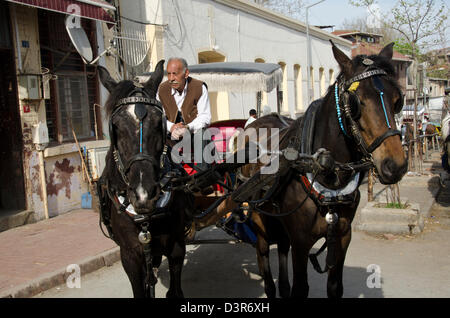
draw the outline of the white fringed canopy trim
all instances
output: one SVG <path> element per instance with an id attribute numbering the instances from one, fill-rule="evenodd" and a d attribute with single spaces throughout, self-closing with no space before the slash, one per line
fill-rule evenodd
<path id="1" fill-rule="evenodd" d="M 208 90 L 213 92 L 220 91 L 249 92 L 256 92 L 260 91 L 271 92 L 282 80 L 282 70 L 279 69 L 270 74 L 258 73 L 232 73 L 234 74 L 226 73 L 191 73 L 190 76 L 206 83 L 208 87 Z"/>
<path id="2" fill-rule="evenodd" d="M 202 69 L 201 71 L 196 71 L 195 66 L 190 71 L 190 76 L 206 83 L 210 92 L 226 91 L 233 92 L 256 92 L 261 91 L 270 92 L 282 82 L 283 74 L 281 68 L 277 68 L 273 71 L 269 73 L 265 72 L 269 66 L 273 68 L 273 65 L 261 63 L 242 63 L 242 72 L 239 68 L 239 62 L 237 63 L 230 62 L 226 67 L 233 65 L 229 70 L 223 71 L 223 65 L 227 65 L 227 61 L 223 63 L 219 63 L 203 64 L 200 66 L 211 67 L 211 71 Z M 145 82 L 149 79 L 149 75 L 136 76 L 136 79 L 141 83 Z M 213 67 L 217 65 L 217 71 Z M 163 80 L 163 81 L 167 80 L 166 75 Z"/>

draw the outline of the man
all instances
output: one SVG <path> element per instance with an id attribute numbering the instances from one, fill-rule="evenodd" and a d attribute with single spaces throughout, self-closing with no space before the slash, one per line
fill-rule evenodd
<path id="1" fill-rule="evenodd" d="M 207 88 L 206 84 L 189 76 L 189 70 L 186 60 L 182 58 L 169 58 L 167 65 L 167 74 L 168 80 L 160 85 L 157 95 L 157 99 L 162 103 L 167 117 L 167 129 L 171 134 L 173 139 L 178 140 L 188 131 L 195 132 L 208 126 L 211 120 L 211 111 Z"/>
<path id="2" fill-rule="evenodd" d="M 244 126 L 245 129 L 249 124 L 250 124 L 257 119 L 257 113 L 255 109 L 251 109 L 249 112 L 250 117 L 249 117 Z"/>

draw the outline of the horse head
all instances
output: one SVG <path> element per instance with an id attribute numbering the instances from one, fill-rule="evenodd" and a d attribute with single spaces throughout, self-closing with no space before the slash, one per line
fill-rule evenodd
<path id="1" fill-rule="evenodd" d="M 403 104 L 403 97 L 400 87 L 397 82 L 395 70 L 392 65 L 393 43 L 384 47 L 378 55 L 359 55 L 352 59 L 348 57 L 332 43 L 334 56 L 342 71 L 337 78 L 336 93 L 337 104 L 341 103 L 343 115 L 341 126 L 348 136 L 354 140 L 365 157 L 372 160 L 381 183 L 386 184 L 398 183 L 407 171 L 407 162 L 401 141 L 401 133 L 397 129 L 394 114 L 401 111 Z"/>
<path id="2" fill-rule="evenodd" d="M 163 152 L 166 134 L 166 121 L 162 106 L 155 98 L 158 87 L 163 77 L 164 72 L 163 67 L 165 60 L 161 60 L 157 65 L 154 72 L 147 82 L 140 84 L 127 80 L 117 83 L 103 67 L 98 66 L 100 80 L 110 94 L 106 104 L 106 110 L 109 121 L 109 130 L 111 143 L 110 154 L 114 159 L 116 168 L 113 174 L 117 176 L 116 180 L 119 185 L 115 190 L 125 196 L 132 205 L 137 214 L 152 214 L 160 194 L 159 182 L 160 178 L 160 158 Z"/>

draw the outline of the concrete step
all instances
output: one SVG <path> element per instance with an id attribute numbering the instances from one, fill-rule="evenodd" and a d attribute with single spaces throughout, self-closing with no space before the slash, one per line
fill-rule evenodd
<path id="1" fill-rule="evenodd" d="M 0 232 L 1 232 L 17 227 L 27 224 L 35 223 L 36 221 L 34 218 L 34 211 L 32 210 L 23 210 L 25 211 L 5 213 L 7 214 L 6 215 L 0 216 Z"/>
<path id="2" fill-rule="evenodd" d="M 359 222 L 356 226 L 357 230 L 373 233 L 409 234 L 418 234 L 424 229 L 424 219 L 420 211 L 420 205 L 417 203 L 411 203 L 407 209 L 400 209 L 380 207 L 383 203 L 377 202 L 373 202 L 368 202 L 365 207 L 361 210 Z"/>

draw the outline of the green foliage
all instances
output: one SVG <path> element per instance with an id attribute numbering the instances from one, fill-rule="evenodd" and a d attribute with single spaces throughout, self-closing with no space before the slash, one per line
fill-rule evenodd
<path id="1" fill-rule="evenodd" d="M 394 46 L 394 50 L 402 54 L 412 56 L 413 54 L 413 49 L 411 44 L 403 38 L 398 38 L 400 39 L 396 40 Z M 419 48 L 416 47 L 415 52 L 415 56 L 419 56 L 420 55 L 420 51 Z"/>
<path id="2" fill-rule="evenodd" d="M 386 206 L 386 208 L 401 209 L 405 209 L 407 208 L 407 204 L 395 203 L 387 203 Z"/>

